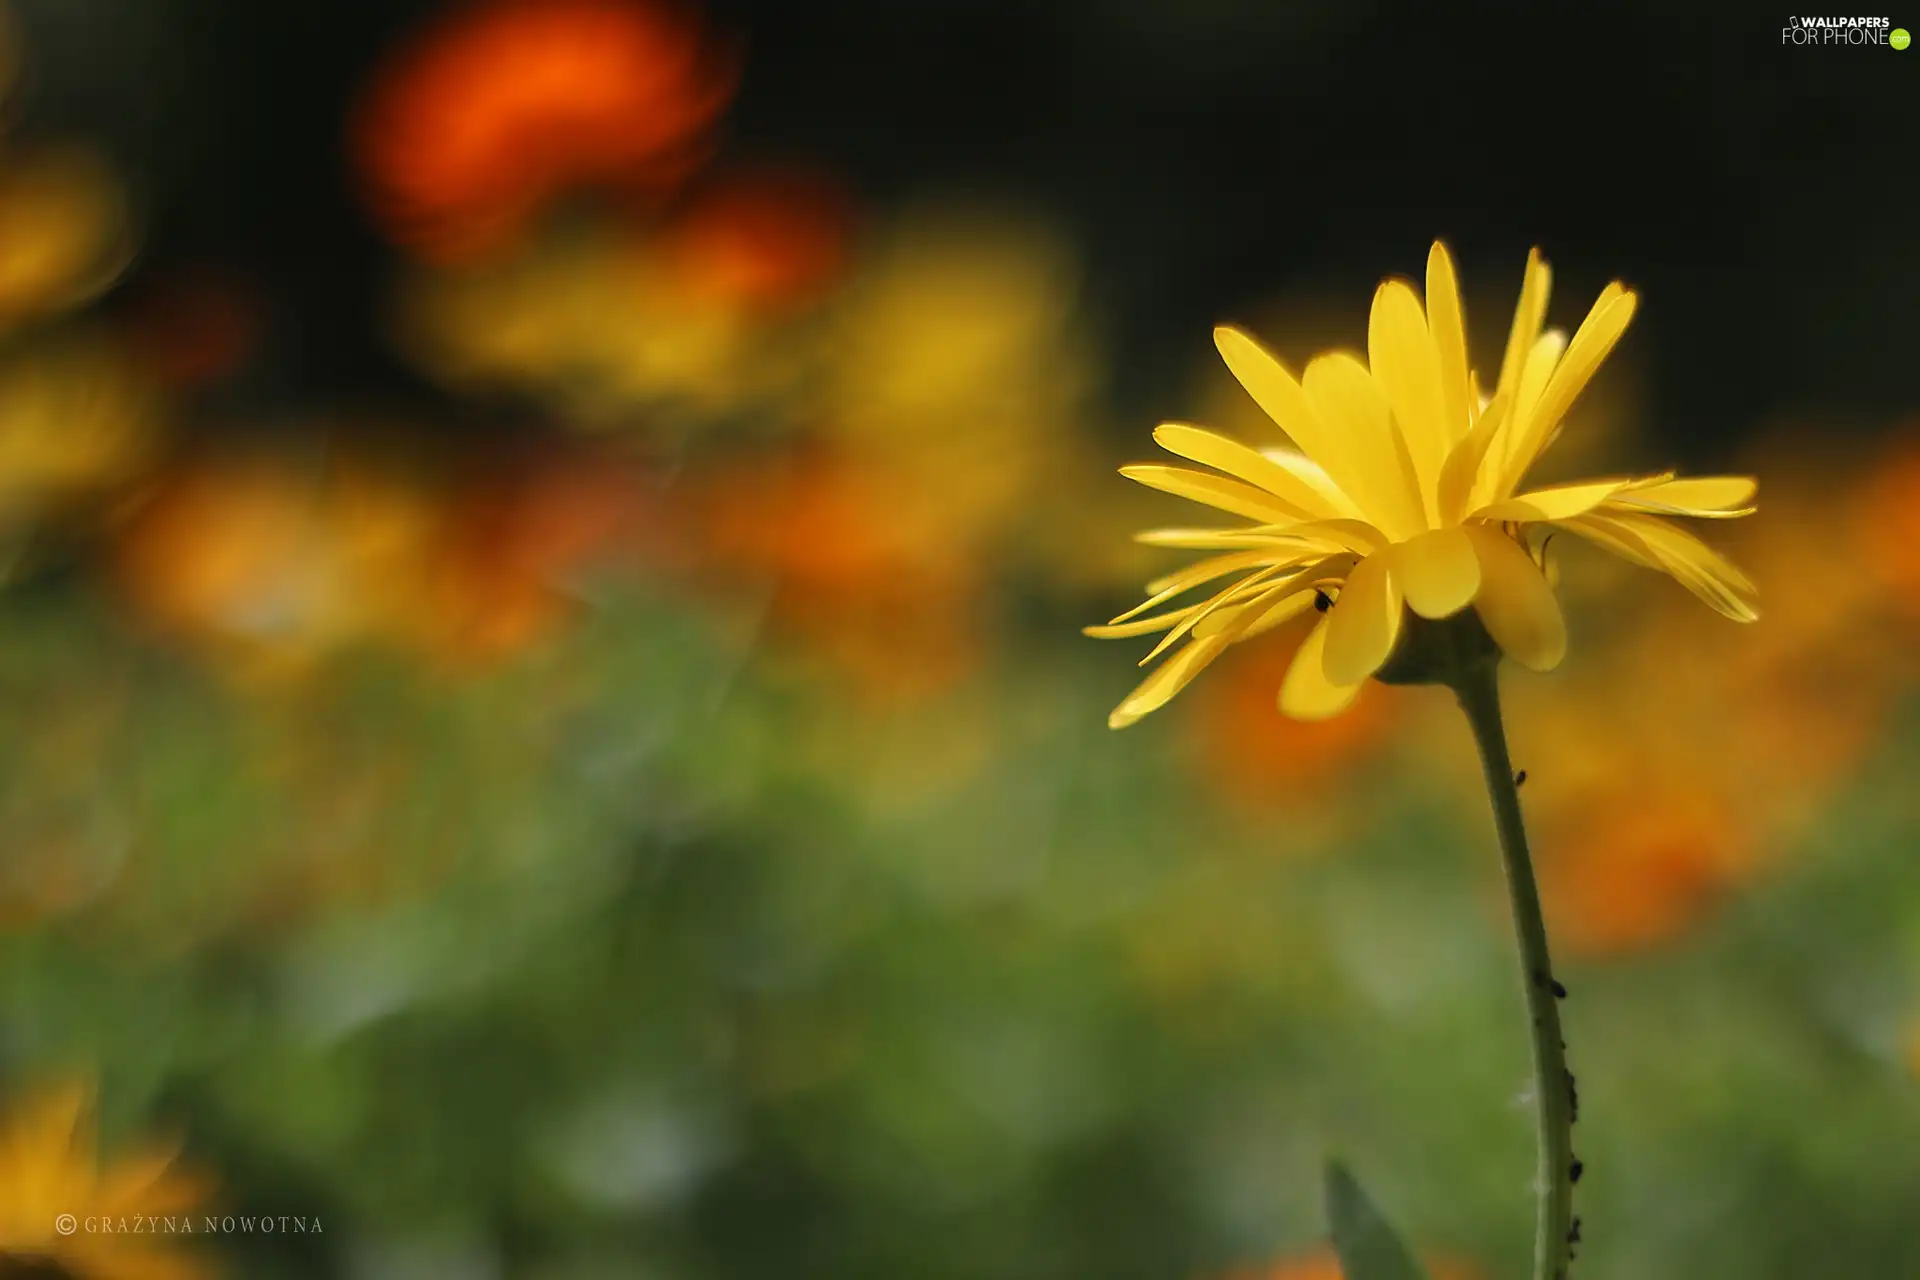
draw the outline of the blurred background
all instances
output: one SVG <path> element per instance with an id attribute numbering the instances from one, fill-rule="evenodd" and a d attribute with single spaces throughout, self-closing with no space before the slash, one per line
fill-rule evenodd
<path id="1" fill-rule="evenodd" d="M 1640 317 L 1550 460 L 1568 472 L 1677 466 L 1761 476 L 1760 515 L 1707 531 L 1761 582 L 1763 621 L 1738 629 L 1663 579 L 1574 547 L 1563 563 L 1575 648 L 1562 672 L 1506 685 L 1581 1081 L 1583 1277 L 1919 1275 L 1920 677 L 1920 263 L 1912 172 L 1920 51 L 1779 47 L 1777 21 L 1686 4 L 1585 26 L 1386 2 L 850 0 L 831 6 L 619 0 L 278 4 L 238 0 L 6 0 L 0 20 L 0 1268 L 33 1275 L 418 1278 L 1325 1280 L 1319 1164 L 1340 1152 L 1445 1278 L 1522 1275 L 1532 1230 L 1526 1044 L 1492 832 L 1465 728 L 1439 692 L 1374 687 L 1339 721 L 1299 726 L 1273 707 L 1297 631 L 1238 649 L 1165 712 L 1121 735 L 1104 727 L 1145 649 L 1082 639 L 1172 562 L 1128 534 L 1194 514 L 1115 475 L 1170 417 L 1275 439 L 1211 351 L 1215 321 L 1248 323 L 1291 360 L 1363 339 L 1373 283 L 1454 246 L 1480 363 L 1500 347 L 1529 245 L 1553 261 L 1563 326 L 1614 276 L 1642 291 Z M 194 1238 L 49 1236 L 53 1215 L 191 1215 Z"/>

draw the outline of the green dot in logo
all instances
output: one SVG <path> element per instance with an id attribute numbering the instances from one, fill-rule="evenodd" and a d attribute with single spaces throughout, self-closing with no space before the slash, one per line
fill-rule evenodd
<path id="1" fill-rule="evenodd" d="M 1897 50 L 1904 50 L 1909 46 L 1911 37 L 1905 28 L 1896 28 L 1890 32 L 1888 39 L 1893 48 Z"/>

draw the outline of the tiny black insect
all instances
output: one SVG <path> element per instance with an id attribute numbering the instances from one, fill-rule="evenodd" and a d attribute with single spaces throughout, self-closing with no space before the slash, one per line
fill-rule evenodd
<path id="1" fill-rule="evenodd" d="M 1315 607 L 1317 611 L 1324 613 L 1331 609 L 1334 603 L 1333 599 L 1325 590 L 1315 589 Z"/>
<path id="2" fill-rule="evenodd" d="M 1575 1215 L 1567 1237 L 1569 1244 L 1577 1244 L 1581 1242 L 1581 1219 Z"/>
<path id="3" fill-rule="evenodd" d="M 1567 1070 L 1566 1077 L 1569 1105 L 1569 1122 L 1577 1122 L 1579 1115 L 1579 1100 L 1576 1079 L 1572 1070 Z"/>
<path id="4" fill-rule="evenodd" d="M 1578 1183 L 1582 1176 L 1584 1171 L 1584 1163 L 1580 1160 L 1576 1158 L 1572 1160 L 1569 1171 L 1570 1181 L 1574 1183 Z"/>
<path id="5" fill-rule="evenodd" d="M 1556 980 L 1551 983 L 1554 995 L 1560 999 L 1565 999 L 1568 994 L 1566 987 L 1560 982 Z"/>
<path id="6" fill-rule="evenodd" d="M 1516 788 L 1524 785 L 1528 778 L 1528 774 L 1526 770 L 1522 769 L 1517 771 L 1514 775 L 1514 784 Z"/>

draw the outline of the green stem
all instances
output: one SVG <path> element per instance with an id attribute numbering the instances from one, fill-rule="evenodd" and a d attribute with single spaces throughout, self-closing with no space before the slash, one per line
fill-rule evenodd
<path id="1" fill-rule="evenodd" d="M 1565 1280 L 1571 1265 L 1574 1081 L 1566 1065 L 1565 1047 L 1543 913 L 1521 814 L 1517 784 L 1508 751 L 1500 709 L 1495 662 L 1474 662 L 1452 685 L 1475 736 L 1496 821 L 1518 941 L 1531 1034 L 1538 1133 L 1537 1207 L 1533 1280 Z"/>

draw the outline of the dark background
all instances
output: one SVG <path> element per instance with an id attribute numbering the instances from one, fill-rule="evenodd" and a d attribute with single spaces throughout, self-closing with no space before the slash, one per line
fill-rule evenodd
<path id="1" fill-rule="evenodd" d="M 1920 255 L 1913 242 L 1911 142 L 1920 119 L 1920 50 L 1782 47 L 1783 15 L 1722 16 L 1706 7 L 1630 6 L 1591 18 L 1533 8 L 1138 0 L 735 3 L 708 10 L 747 47 L 747 74 L 726 129 L 733 154 L 811 157 L 843 176 L 870 205 L 918 192 L 1010 192 L 1063 218 L 1085 246 L 1101 311 L 1112 317 L 1123 394 L 1159 399 L 1172 370 L 1190 368 L 1213 320 L 1304 280 L 1361 296 L 1386 263 L 1417 269 L 1429 235 L 1446 236 L 1472 271 L 1513 277 L 1530 243 L 1561 262 L 1604 263 L 1643 291 L 1642 328 L 1657 431 L 1682 455 L 1720 445 L 1799 405 L 1819 404 L 1837 427 L 1904 404 Z M 249 0 L 37 0 L 22 6 L 52 117 L 109 132 L 153 199 L 145 273 L 217 260 L 262 274 L 277 301 L 276 389 L 430 403 L 431 393 L 384 354 L 374 322 L 390 259 L 356 208 L 340 155 L 341 120 L 370 67 L 436 7 L 421 3 L 256 4 Z M 1562 277 L 1562 297 L 1588 295 L 1604 281 Z"/>

